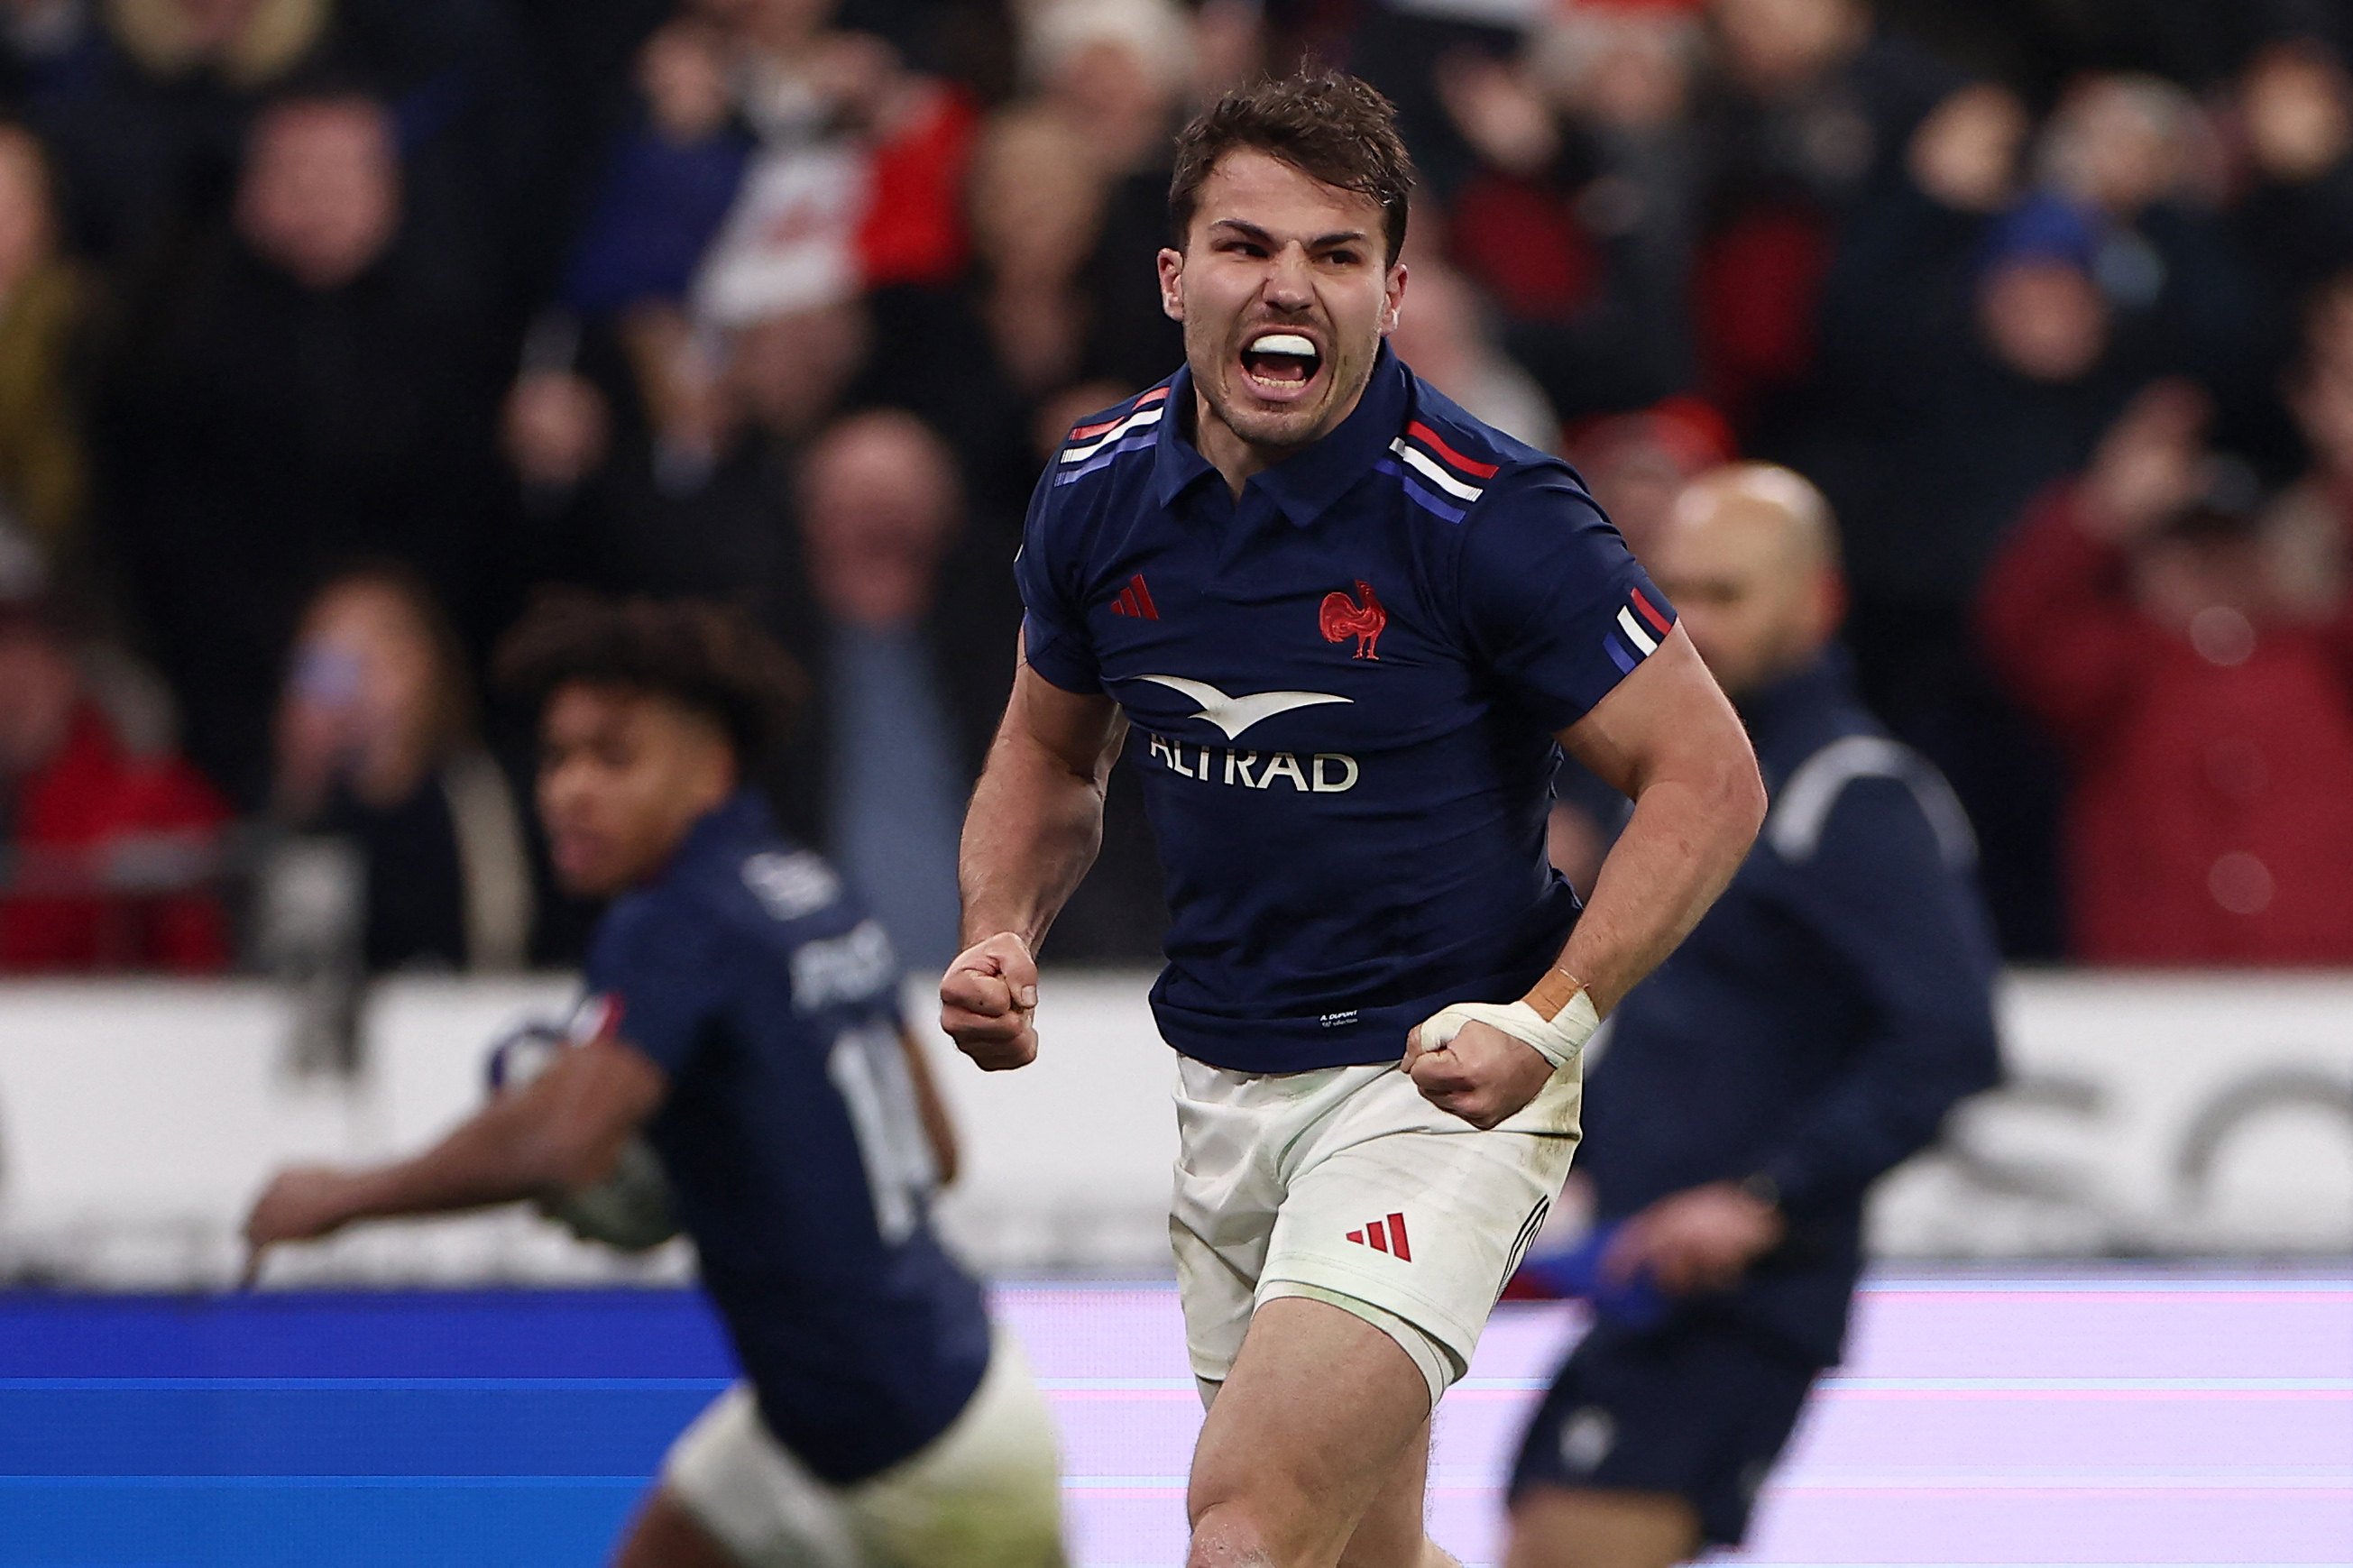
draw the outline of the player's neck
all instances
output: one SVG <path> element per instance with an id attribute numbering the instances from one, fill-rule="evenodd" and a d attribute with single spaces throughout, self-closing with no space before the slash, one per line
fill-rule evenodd
<path id="1" fill-rule="evenodd" d="M 1231 495 L 1238 500 L 1250 479 L 1305 449 L 1340 427 L 1353 415 L 1365 395 L 1366 385 L 1360 385 L 1327 424 L 1303 443 L 1277 446 L 1250 442 L 1224 421 L 1195 383 L 1190 432 L 1197 450 L 1221 475 Z"/>

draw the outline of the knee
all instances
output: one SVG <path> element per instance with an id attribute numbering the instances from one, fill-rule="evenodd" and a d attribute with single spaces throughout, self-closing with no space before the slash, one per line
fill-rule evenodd
<path id="1" fill-rule="evenodd" d="M 1213 1503 L 1201 1510 L 1194 1520 L 1186 1568 L 1291 1568 L 1276 1552 L 1274 1542 L 1248 1504 L 1239 1501 Z"/>

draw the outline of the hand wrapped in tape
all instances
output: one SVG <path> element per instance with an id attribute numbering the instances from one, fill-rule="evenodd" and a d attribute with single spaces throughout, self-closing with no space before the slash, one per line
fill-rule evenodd
<path id="1" fill-rule="evenodd" d="M 1482 1129 L 1493 1128 L 1530 1103 L 1558 1070 L 1574 1062 L 1600 1021 L 1587 993 L 1580 987 L 1551 1019 L 1526 1000 L 1504 1004 L 1466 1002 L 1448 1005 L 1410 1032 L 1403 1066 L 1424 1096 L 1436 1105 Z"/>

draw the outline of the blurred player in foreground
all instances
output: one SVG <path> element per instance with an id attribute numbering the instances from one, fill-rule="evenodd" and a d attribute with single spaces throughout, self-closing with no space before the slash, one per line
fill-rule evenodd
<path id="1" fill-rule="evenodd" d="M 1772 800 L 1757 849 L 1688 940 L 1623 1003 L 1592 1080 L 1609 1110 L 1581 1163 L 1610 1237 L 1601 1254 L 1596 1326 L 1566 1364 L 1531 1426 L 1514 1478 L 1511 1568 L 1658 1568 L 1742 1539 L 1757 1489 L 1788 1437 L 1814 1377 L 1839 1360 L 1860 1264 L 1862 1199 L 1873 1180 L 1930 1141 L 1957 1100 L 1996 1081 L 1995 953 L 1972 879 L 1973 842 L 1957 802 L 1931 766 L 1885 736 L 1856 699 L 1832 639 L 1844 602 L 1831 514 L 1814 487 L 1786 468 L 1738 464 L 1701 476 L 1682 492 L 1649 559 L 1698 649 L 1749 724 Z"/>
<path id="2" fill-rule="evenodd" d="M 1430 1416 L 1465 1369 L 1500 1288 L 1561 1186 L 1578 1132 L 1578 1052 L 1596 1022 L 1690 928 L 1740 861 L 1764 807 L 1755 763 L 1734 713 L 1623 543 L 1566 466 L 1482 424 L 1418 379 L 1387 347 L 1408 283 L 1398 259 L 1413 175 L 1386 100 L 1352 79 L 1312 75 L 1230 93 L 1179 137 L 1162 303 L 1183 324 L 1187 363 L 1171 380 L 1074 429 L 1036 493 L 1017 571 L 1025 597 L 1024 666 L 965 825 L 963 952 L 943 981 L 944 1025 L 984 1068 L 1017 1068 L 1035 1058 L 1036 949 L 1100 843 L 1103 780 L 1124 742 L 1136 747 L 1174 917 L 1155 1014 L 1178 1058 L 1180 1153 L 1172 1228 L 1193 1369 L 1211 1401 L 1191 1470 L 1192 1568 L 1426 1568 L 1448 1561 L 1423 1531 Z M 1562 745 L 1637 802 L 1586 910 L 1544 858 L 1550 778 Z"/>
<path id="3" fill-rule="evenodd" d="M 571 891 L 614 899 L 593 939 L 576 1041 L 527 1086 L 501 1096 L 423 1155 L 374 1170 L 289 1170 L 269 1184 L 246 1224 L 250 1247 L 325 1236 L 354 1221 L 590 1192 L 610 1178 L 640 1131 L 658 1157 L 745 1374 L 672 1446 L 658 1486 L 617 1557 L 623 1568 L 1060 1568 L 1058 1459 L 1050 1418 L 1013 1342 L 991 1329 L 979 1286 L 944 1253 L 927 1223 L 928 1193 L 954 1159 L 951 1131 L 897 1014 L 898 969 L 881 929 L 855 907 L 825 861 L 781 838 L 744 774 L 781 725 L 797 679 L 783 654 L 743 618 L 710 606 L 575 596 L 547 599 L 512 634 L 500 656 L 501 678 L 542 703 L 539 807 L 558 875 Z"/>

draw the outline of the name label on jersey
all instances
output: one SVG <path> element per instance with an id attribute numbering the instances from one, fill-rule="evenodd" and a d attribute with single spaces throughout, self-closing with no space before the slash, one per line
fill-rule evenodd
<path id="1" fill-rule="evenodd" d="M 794 952 L 790 963 L 794 1010 L 802 1013 L 817 1012 L 829 1006 L 870 1001 L 890 990 L 896 981 L 896 961 L 887 935 L 880 923 L 869 919 L 839 937 L 804 943 Z"/>
<path id="2" fill-rule="evenodd" d="M 1344 793 L 1353 788 L 1360 778 L 1360 767 L 1353 757 L 1339 753 L 1314 753 L 1303 762 L 1297 754 L 1282 751 L 1268 753 L 1229 747 L 1221 748 L 1175 742 L 1156 733 L 1150 736 L 1148 754 L 1181 776 L 1222 785 L 1264 790 L 1282 783 L 1301 793 Z"/>
<path id="3" fill-rule="evenodd" d="M 743 880 L 773 918 L 783 923 L 797 920 L 836 902 L 842 889 L 839 878 L 818 855 L 807 851 L 757 853 L 744 861 L 742 870 Z"/>

